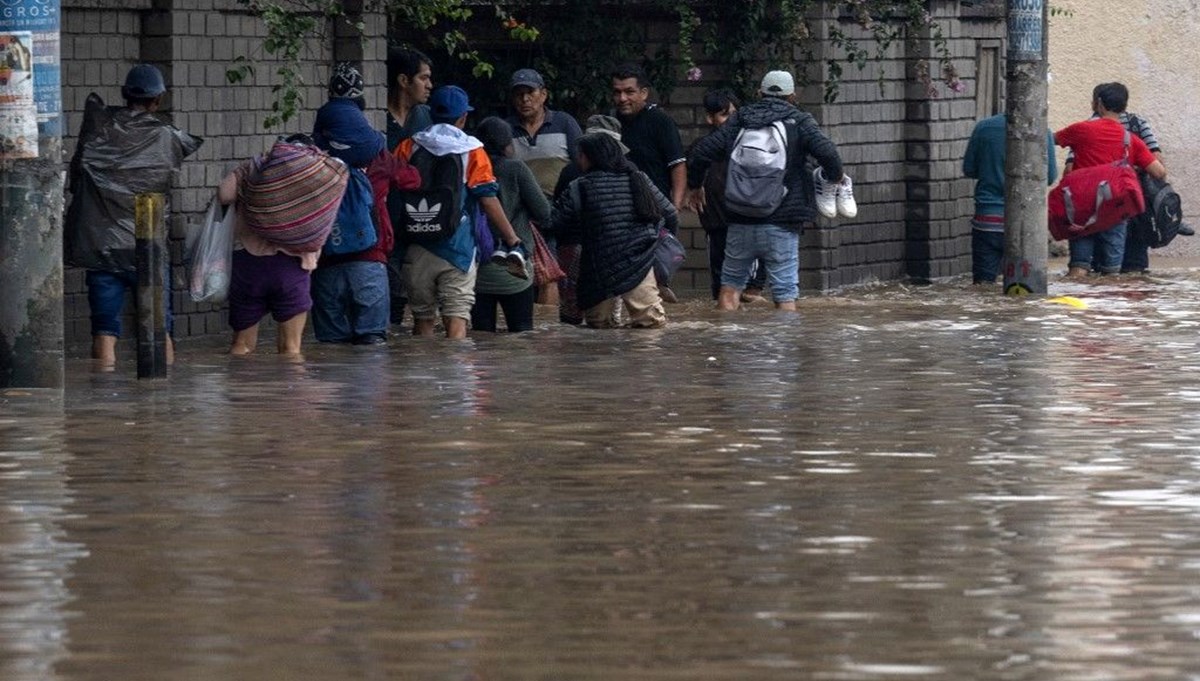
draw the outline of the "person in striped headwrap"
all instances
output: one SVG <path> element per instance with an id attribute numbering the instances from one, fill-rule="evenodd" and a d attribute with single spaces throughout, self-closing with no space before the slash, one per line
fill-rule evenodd
<path id="1" fill-rule="evenodd" d="M 242 163 L 224 178 L 218 189 L 218 199 L 224 206 L 238 201 L 229 300 L 229 324 L 234 333 L 229 354 L 244 355 L 253 352 L 257 344 L 260 319 L 270 312 L 278 324 L 277 349 L 282 354 L 299 356 L 304 328 L 312 305 L 311 278 L 340 197 L 345 185 L 344 164 L 317 151 L 308 135 L 293 135 L 272 148 L 270 154 Z M 313 183 L 313 179 L 328 178 L 324 183 Z M 281 224 L 285 229 L 270 229 Z"/>

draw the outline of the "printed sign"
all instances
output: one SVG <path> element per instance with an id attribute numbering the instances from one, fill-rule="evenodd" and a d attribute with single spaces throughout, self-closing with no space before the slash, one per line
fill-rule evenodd
<path id="1" fill-rule="evenodd" d="M 60 56 L 59 32 L 60 28 L 60 0 L 0 0 L 0 33 L 7 34 L 24 33 L 33 37 L 26 43 L 32 52 L 32 77 L 33 97 L 36 107 L 36 122 L 39 136 L 62 136 Z"/>
<path id="2" fill-rule="evenodd" d="M 37 115 L 34 96 L 32 32 L 18 32 L 0 33 L 0 158 L 8 159 L 23 158 L 34 158 L 38 157 L 37 134 Z"/>
<path id="3" fill-rule="evenodd" d="M 1045 0 L 1009 0 L 1008 21 L 1009 59 L 1017 61 L 1039 61 L 1043 59 L 1044 25 L 1044 10 Z"/>

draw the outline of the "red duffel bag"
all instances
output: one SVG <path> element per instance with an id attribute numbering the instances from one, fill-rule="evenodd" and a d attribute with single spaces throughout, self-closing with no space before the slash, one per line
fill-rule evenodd
<path id="1" fill-rule="evenodd" d="M 1146 208 L 1139 178 L 1128 161 L 1129 133 L 1125 132 L 1125 158 L 1116 162 L 1074 170 L 1063 177 L 1059 184 L 1052 189 L 1048 198 L 1048 222 L 1051 235 L 1057 240 L 1067 240 L 1087 236 L 1107 230 L 1126 220 L 1141 214 Z"/>

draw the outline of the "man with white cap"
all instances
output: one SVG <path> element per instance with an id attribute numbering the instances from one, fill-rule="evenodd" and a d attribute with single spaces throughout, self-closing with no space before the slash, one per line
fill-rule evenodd
<path id="1" fill-rule="evenodd" d="M 798 294 L 799 238 L 802 228 L 813 221 L 818 210 L 829 218 L 838 212 L 852 218 L 856 209 L 836 146 L 819 129 L 813 117 L 793 106 L 795 87 L 791 74 L 785 71 L 771 71 L 761 80 L 761 99 L 737 110 L 719 131 L 697 142 L 688 161 L 687 183 L 689 188 L 688 205 L 699 208 L 703 202 L 703 183 L 711 165 L 728 158 L 725 207 L 729 224 L 718 302 L 720 310 L 737 310 L 741 291 L 747 281 L 752 263 L 760 258 L 766 266 L 769 286 L 776 309 L 795 310 Z M 835 190 L 823 186 L 814 201 L 814 182 L 824 185 L 824 178 L 836 178 Z M 820 166 L 812 176 L 805 172 L 807 156 L 813 156 Z M 847 188 L 844 192 L 835 191 L 838 185 Z"/>

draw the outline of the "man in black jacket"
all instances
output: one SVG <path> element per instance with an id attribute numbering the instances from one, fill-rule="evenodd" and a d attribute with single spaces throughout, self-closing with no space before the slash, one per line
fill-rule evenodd
<path id="1" fill-rule="evenodd" d="M 727 199 L 725 207 L 729 225 L 718 307 L 724 310 L 736 310 L 752 263 L 759 257 L 765 264 L 776 309 L 795 310 L 798 295 L 799 235 L 804 225 L 816 217 L 814 180 L 837 178 L 821 187 L 823 197 L 829 204 L 821 212 L 831 217 L 829 208 L 848 216 L 854 214 L 854 204 L 835 144 L 821 132 L 812 116 L 797 109 L 792 103 L 795 89 L 792 75 L 784 71 L 772 71 L 765 76 L 761 85 L 762 100 L 739 109 L 717 132 L 702 139 L 694 147 L 687 167 L 688 205 L 699 210 L 704 204 L 703 183 L 711 165 L 724 160 L 736 163 L 735 152 L 745 131 L 759 131 L 770 128 L 782 129 L 786 151 L 786 168 L 782 175 L 782 197 L 777 206 L 770 205 L 735 209 Z M 821 167 L 813 176 L 805 172 L 807 156 L 813 156 Z"/>

